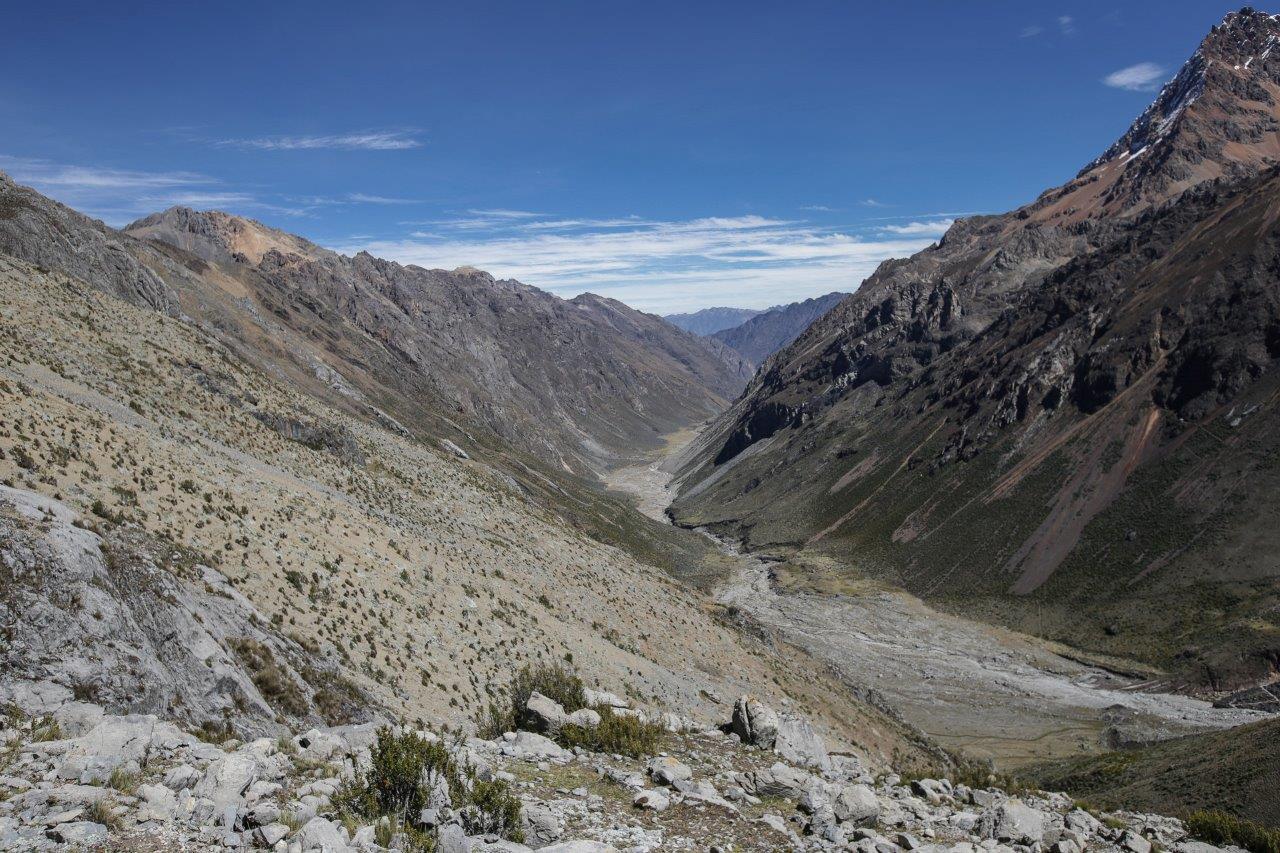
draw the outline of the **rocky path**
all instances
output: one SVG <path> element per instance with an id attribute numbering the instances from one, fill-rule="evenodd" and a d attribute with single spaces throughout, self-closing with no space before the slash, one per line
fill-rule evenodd
<path id="1" fill-rule="evenodd" d="M 736 551 L 731 543 L 720 542 L 722 549 L 736 557 L 736 570 L 716 592 L 719 603 L 736 607 L 794 644 L 832 665 L 850 685 L 876 690 L 909 721 L 943 744 L 1011 767 L 1038 760 L 1099 751 L 1112 738 L 1132 743 L 1247 723 L 1265 716 L 1253 711 L 1214 708 L 1210 703 L 1184 696 L 1143 692 L 1137 680 L 1070 660 L 1034 638 L 939 612 L 913 597 L 899 591 L 879 590 L 860 596 L 780 593 L 773 585 L 768 562 Z M 609 487 L 635 495 L 639 509 L 660 520 L 671 497 L 669 480 L 658 459 L 651 464 L 622 469 L 610 475 Z"/>

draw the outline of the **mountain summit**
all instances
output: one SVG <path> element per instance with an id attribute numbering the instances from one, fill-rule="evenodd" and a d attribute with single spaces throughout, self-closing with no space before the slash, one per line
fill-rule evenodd
<path id="1" fill-rule="evenodd" d="M 1280 162 L 1280 54 L 1274 48 L 1280 40 L 1280 18 L 1246 8 L 1230 14 L 1214 27 L 1172 80 L 1164 86 L 1156 99 L 1118 140 L 1063 188 L 1044 194 L 1029 211 L 1034 220 L 1046 222 L 1077 221 L 1091 216 L 1124 214 L 1168 200 L 1184 190 L 1208 180 L 1243 177 Z"/>

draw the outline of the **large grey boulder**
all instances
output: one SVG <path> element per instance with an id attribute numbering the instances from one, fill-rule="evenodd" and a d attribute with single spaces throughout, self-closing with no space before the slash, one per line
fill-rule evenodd
<path id="1" fill-rule="evenodd" d="M 979 822 L 979 833 L 987 838 L 1019 844 L 1031 844 L 1040 842 L 1044 839 L 1046 818 L 1043 813 L 1029 806 L 1018 799 L 1011 799 L 983 812 Z"/>
<path id="2" fill-rule="evenodd" d="M 540 853 L 618 853 L 617 849 L 611 845 L 605 843 L 593 841 L 569 841 L 542 848 Z"/>
<path id="3" fill-rule="evenodd" d="M 677 782 L 692 779 L 692 770 L 686 765 L 671 757 L 655 757 L 649 761 L 646 767 L 647 772 L 654 781 L 667 785 L 671 785 Z"/>
<path id="4" fill-rule="evenodd" d="M 870 786 L 863 784 L 857 784 L 843 787 L 833 801 L 833 811 L 838 821 L 859 824 L 870 823 L 880 816 L 881 808 L 879 800 Z"/>
<path id="5" fill-rule="evenodd" d="M 341 827 L 337 824 L 320 817 L 313 817 L 301 829 L 298 836 L 304 851 L 318 850 L 322 853 L 345 853 L 350 849 L 347 838 Z"/>
<path id="6" fill-rule="evenodd" d="M 545 736 L 530 732 L 522 731 L 514 733 L 510 740 L 504 739 L 500 749 L 504 755 L 517 758 L 546 758 L 556 760 L 568 760 L 572 754 Z"/>
<path id="7" fill-rule="evenodd" d="M 216 810 L 220 813 L 230 806 L 237 806 L 242 803 L 244 794 L 257 777 L 259 768 L 256 760 L 250 754 L 234 753 L 212 763 L 193 790 L 193 796 L 207 798 L 213 802 Z"/>
<path id="8" fill-rule="evenodd" d="M 584 728 L 594 728 L 600 725 L 601 719 L 599 713 L 590 708 L 582 708 L 568 714 L 560 704 L 538 692 L 534 691 L 526 704 L 526 709 L 534 721 L 534 726 L 538 731 L 553 734 L 566 725 L 574 725 Z"/>
<path id="9" fill-rule="evenodd" d="M 742 695 L 735 704 L 731 724 L 732 731 L 738 735 L 742 742 L 766 748 L 773 747 L 778 734 L 779 718 L 774 710 L 751 695 Z"/>
<path id="10" fill-rule="evenodd" d="M 532 849 L 538 849 L 554 843 L 560 839 L 562 832 L 560 822 L 555 813 L 546 805 L 539 803 L 525 803 L 522 812 L 522 826 L 526 842 Z"/>
<path id="11" fill-rule="evenodd" d="M 792 715 L 788 715 L 778 720 L 773 747 L 776 752 L 791 763 L 820 770 L 828 770 L 832 766 L 823 738 L 817 733 L 807 719 Z"/>

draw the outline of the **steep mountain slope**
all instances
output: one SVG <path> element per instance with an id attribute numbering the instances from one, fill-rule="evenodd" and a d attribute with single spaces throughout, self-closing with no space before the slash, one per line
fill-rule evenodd
<path id="1" fill-rule="evenodd" d="M 712 307 L 689 313 L 664 315 L 663 319 L 675 326 L 698 335 L 707 336 L 719 331 L 737 326 L 762 312 L 756 310 L 727 307 Z"/>
<path id="2" fill-rule="evenodd" d="M 852 697 L 810 660 L 740 631 L 664 571 L 578 533 L 558 512 L 563 503 L 544 499 L 495 467 L 322 402 L 283 377 L 259 370 L 196 324 L 106 295 L 79 278 L 0 255 L 0 499 L 0 659 L 0 699 L 40 713 L 77 698 L 97 701 L 113 712 L 152 712 L 212 731 L 277 734 L 289 723 L 344 722 L 374 713 L 453 724 L 474 719 L 524 662 L 571 660 L 591 681 L 649 705 L 718 719 L 717 699 L 751 689 L 810 705 L 827 729 L 880 762 L 897 752 L 925 756 L 905 727 Z"/>
<path id="3" fill-rule="evenodd" d="M 0 251 L 84 277 L 90 269 L 104 269 L 99 286 L 140 303 L 186 314 L 217 330 L 243 354 L 316 390 L 327 389 L 352 409 L 378 409 L 394 420 L 470 446 L 478 428 L 562 470 L 586 476 L 656 445 L 661 435 L 713 415 L 742 388 L 750 369 L 733 353 L 612 301 L 593 298 L 569 302 L 516 282 L 498 281 L 476 270 L 432 271 L 382 261 L 366 254 L 345 258 L 297 237 L 237 217 L 178 208 L 142 220 L 130 229 L 140 240 L 108 229 L 0 176 Z"/>
<path id="4" fill-rule="evenodd" d="M 401 266 L 363 253 L 349 259 L 260 224 L 230 216 L 177 208 L 138 221 L 124 230 L 129 234 L 193 254 L 240 283 L 257 306 L 294 328 L 328 324 L 329 356 L 343 346 L 354 360 L 368 360 L 371 344 L 385 351 L 387 365 L 374 371 L 385 384 L 397 377 L 427 387 L 446 409 L 467 414 L 506 440 L 582 474 L 654 445 L 660 435 L 713 414 L 739 391 L 749 372 L 741 361 L 659 321 L 611 300 L 590 296 L 567 302 L 537 289 L 466 268 L 449 272 Z"/>
<path id="5" fill-rule="evenodd" d="M 742 398 L 707 431 L 684 470 L 673 514 L 683 524 L 711 524 L 791 559 L 779 572 L 802 579 L 821 554 L 857 571 L 887 578 L 939 603 L 1109 654 L 1133 656 L 1169 669 L 1175 681 L 1223 692 L 1271 676 L 1280 664 L 1280 568 L 1273 559 L 1277 513 L 1280 326 L 1280 178 L 1272 167 L 1280 158 L 1280 22 L 1245 9 L 1224 19 L 1128 133 L 1072 181 L 1011 214 L 959 220 L 939 244 L 909 259 L 890 261 L 759 372 Z"/>
<path id="6" fill-rule="evenodd" d="M 714 333 L 711 337 L 732 348 L 754 365 L 760 365 L 771 355 L 789 345 L 816 320 L 845 298 L 849 294 L 835 292 L 770 309 L 747 320 L 740 325 Z"/>

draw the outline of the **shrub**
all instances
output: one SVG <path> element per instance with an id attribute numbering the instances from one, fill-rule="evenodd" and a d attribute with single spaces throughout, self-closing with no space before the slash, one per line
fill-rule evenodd
<path id="1" fill-rule="evenodd" d="M 476 725 L 481 737 L 492 738 L 519 728 L 529 729 L 535 722 L 528 713 L 526 706 L 532 693 L 538 692 L 557 702 L 568 714 L 587 706 L 583 682 L 573 671 L 560 663 L 523 667 L 512 680 L 507 706 L 491 703 Z M 596 729 L 567 724 L 552 736 L 562 746 L 571 748 L 577 746 L 596 752 L 616 753 L 637 757 L 655 754 L 666 730 L 657 724 L 642 722 L 633 716 L 616 714 L 609 707 L 596 707 L 602 721 Z"/>
<path id="2" fill-rule="evenodd" d="M 506 781 L 495 779 L 488 781 L 475 781 L 470 794 L 470 804 L 462 813 L 464 827 L 468 835 L 476 835 L 493 833 L 514 841 L 523 841 L 523 831 L 521 827 L 521 803 Z"/>
<path id="3" fill-rule="evenodd" d="M 396 733 L 384 726 L 378 730 L 369 768 L 363 777 L 344 783 L 332 798 L 333 807 L 341 815 L 378 821 L 386 817 L 394 832 L 403 833 L 411 850 L 429 851 L 434 849 L 434 837 L 414 827 L 418 816 L 429 800 L 431 780 L 443 778 L 448 786 L 453 808 L 460 813 L 469 833 L 497 833 L 512 841 L 522 841 L 520 802 L 503 781 L 481 782 L 474 780 L 474 770 L 457 762 L 443 743 L 429 741 L 413 732 Z"/>
<path id="4" fill-rule="evenodd" d="M 534 723 L 525 708 L 532 693 L 538 692 L 557 702 L 569 713 L 586 706 L 585 689 L 582 681 L 570 670 L 559 664 L 542 664 L 536 666 L 526 665 L 515 675 L 509 688 L 506 707 L 492 702 L 476 726 L 481 737 L 490 738 L 498 737 L 505 732 L 529 727 Z"/>
<path id="5" fill-rule="evenodd" d="M 1256 853 L 1280 853 L 1280 830 L 1271 829 L 1251 821 L 1218 811 L 1196 811 L 1185 820 L 1187 830 L 1192 836 L 1216 845 L 1235 845 Z"/>
<path id="6" fill-rule="evenodd" d="M 600 706 L 597 711 L 602 719 L 598 727 L 590 728 L 568 725 L 564 726 L 556 736 L 556 740 L 564 746 L 570 748 L 578 746 L 593 752 L 615 753 L 637 758 L 652 755 L 659 751 L 659 746 L 666 732 L 663 727 L 654 723 L 644 722 L 633 716 L 614 713 L 612 709 Z"/>

